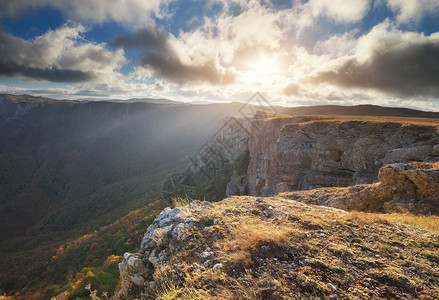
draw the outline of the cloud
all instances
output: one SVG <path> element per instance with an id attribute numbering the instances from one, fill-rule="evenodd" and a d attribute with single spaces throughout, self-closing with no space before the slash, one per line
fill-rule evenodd
<path id="1" fill-rule="evenodd" d="M 115 47 L 122 47 L 126 49 L 142 49 L 141 60 L 140 64 L 144 67 L 153 69 L 156 76 L 161 77 L 180 84 L 191 82 L 208 82 L 212 84 L 228 84 L 233 82 L 235 78 L 232 72 L 220 69 L 213 58 L 203 62 L 199 62 L 194 59 L 188 62 L 183 62 L 175 49 L 170 42 L 171 36 L 161 29 L 155 28 L 143 28 L 132 34 L 118 35 L 112 40 L 110 44 Z"/>
<path id="2" fill-rule="evenodd" d="M 346 88 L 352 88 L 373 89 L 399 97 L 439 97 L 439 32 L 430 36 L 425 36 L 421 33 L 405 32 L 396 29 L 388 21 L 377 26 L 368 34 L 359 39 L 355 55 L 340 60 L 338 64 L 332 66 L 328 69 L 319 71 L 312 77 L 312 81 L 318 83 L 323 82 Z"/>
<path id="3" fill-rule="evenodd" d="M 25 66 L 12 63 L 8 63 L 0 62 L 0 75 L 12 76 L 19 75 L 26 77 L 38 80 L 45 80 L 55 82 L 79 82 L 93 80 L 96 76 L 91 72 L 85 72 L 77 70 L 63 70 L 47 68 L 43 69 L 25 67 Z"/>
<path id="4" fill-rule="evenodd" d="M 424 16 L 429 14 L 433 15 L 439 13 L 439 5 L 437 0 L 387 0 L 389 6 L 393 11 L 398 13 L 397 17 L 397 21 L 401 23 L 414 22 L 419 22 Z"/>
<path id="5" fill-rule="evenodd" d="M 337 22 L 344 23 L 356 22 L 361 20 L 365 16 L 369 9 L 372 1 L 368 0 L 334 0 L 330 1 L 324 0 L 311 0 L 306 4 L 311 12 L 312 16 L 316 17 L 319 16 L 325 16 L 330 18 Z"/>
<path id="6" fill-rule="evenodd" d="M 302 3 L 302 1 L 296 1 L 291 11 L 291 15 L 295 21 L 295 24 L 300 28 L 304 28 L 314 26 L 318 26 L 321 17 L 329 20 L 331 20 L 337 23 L 344 24 L 355 23 L 361 21 L 366 16 L 372 5 L 372 0 L 334 0 L 330 1 L 326 0 L 309 0 L 309 1 Z"/>
<path id="7" fill-rule="evenodd" d="M 355 36 L 358 32 L 358 30 L 354 30 L 347 32 L 342 35 L 335 35 L 330 37 L 326 40 L 318 40 L 314 46 L 313 52 L 321 56 L 328 56 L 332 58 L 336 58 L 341 57 L 348 55 L 352 55 L 355 51 L 356 46 L 357 44 L 357 40 Z"/>
<path id="8" fill-rule="evenodd" d="M 283 93 L 288 96 L 293 96 L 291 95 L 298 96 L 300 95 L 300 89 L 298 85 L 294 83 L 290 83 L 284 88 Z"/>
<path id="9" fill-rule="evenodd" d="M 110 74 L 119 68 L 125 62 L 125 58 L 121 50 L 114 52 L 109 51 L 104 44 L 98 44 L 88 43 L 82 39 L 81 34 L 85 29 L 82 25 L 69 23 L 54 31 L 49 31 L 42 35 L 38 36 L 31 40 L 25 40 L 0 30 L 0 75 L 20 77 L 37 80 L 44 80 L 56 82 L 81 82 L 93 80 L 103 80 Z"/>
<path id="10" fill-rule="evenodd" d="M 114 0 L 110 1 L 102 0 L 76 0 L 72 1 L 66 0 L 15 0 L 13 1 L 0 1 L 0 16 L 7 16 L 14 17 L 21 13 L 25 12 L 29 7 L 36 8 L 50 6 L 58 9 L 67 17 L 72 20 L 89 23 L 102 23 L 109 20 L 112 20 L 125 25 L 142 25 L 154 23 L 153 17 L 162 18 L 168 15 L 167 11 L 170 0 Z"/>

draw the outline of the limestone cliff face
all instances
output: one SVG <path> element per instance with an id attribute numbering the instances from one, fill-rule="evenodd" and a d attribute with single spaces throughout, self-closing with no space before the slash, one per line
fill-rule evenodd
<path id="1" fill-rule="evenodd" d="M 340 209 L 373 212 L 428 214 L 439 214 L 439 162 L 434 163 L 414 162 L 412 163 L 398 163 L 386 165 L 379 170 L 378 178 L 378 182 L 370 184 L 362 184 L 341 188 L 323 188 L 311 190 L 282 193 L 279 196 L 309 204 L 335 207 Z"/>
<path id="2" fill-rule="evenodd" d="M 385 164 L 418 161 L 437 161 L 439 157 L 439 141 L 438 128 L 427 123 L 404 123 L 397 119 L 393 121 L 382 120 L 364 121 L 360 119 L 344 118 L 295 117 L 280 117 L 255 115 L 249 141 L 250 160 L 247 174 L 250 195 L 272 195 L 282 192 L 333 186 L 345 186 L 376 181 L 379 169 Z"/>

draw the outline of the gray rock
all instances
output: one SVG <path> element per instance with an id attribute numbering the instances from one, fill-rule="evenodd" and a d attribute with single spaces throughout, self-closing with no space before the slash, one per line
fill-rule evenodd
<path id="1" fill-rule="evenodd" d="M 217 263 L 219 264 L 215 264 L 212 269 L 214 271 L 220 270 L 223 266 L 221 263 Z"/>
<path id="2" fill-rule="evenodd" d="M 192 265 L 195 270 L 197 270 L 201 269 L 201 266 L 199 264 L 195 263 L 192 264 Z"/>
<path id="3" fill-rule="evenodd" d="M 202 207 L 205 208 L 214 208 L 214 205 L 209 202 L 205 201 L 204 200 L 201 204 Z"/>
<path id="4" fill-rule="evenodd" d="M 214 253 L 209 251 L 205 251 L 201 253 L 200 256 L 201 258 L 206 259 L 212 256 L 213 256 Z"/>
<path id="5" fill-rule="evenodd" d="M 136 257 L 131 256 L 131 258 L 130 256 L 127 262 L 130 267 L 137 269 L 143 264 L 142 260 Z"/>
<path id="6" fill-rule="evenodd" d="M 143 286 L 145 282 L 145 280 L 141 275 L 137 274 L 132 274 L 131 277 L 131 282 L 136 285 L 141 286 Z"/>
<path id="7" fill-rule="evenodd" d="M 183 223 L 181 223 L 176 226 L 175 227 L 172 232 L 172 237 L 175 239 L 181 240 L 185 239 L 185 224 Z"/>
<path id="8" fill-rule="evenodd" d="M 190 203 L 189 206 L 192 209 L 201 209 L 212 208 L 215 206 L 210 203 L 206 201 L 200 202 L 202 201 L 197 200 Z"/>
<path id="9" fill-rule="evenodd" d="M 154 256 L 150 256 L 148 259 L 148 260 L 154 267 L 158 267 L 160 264 L 160 260 L 159 258 Z"/>
<path id="10" fill-rule="evenodd" d="M 419 161 L 423 161 L 427 157 L 432 154 L 432 145 L 423 145 L 421 146 L 417 146 L 401 148 L 394 149 L 390 150 L 384 158 L 383 163 L 387 164 L 399 162 Z"/>

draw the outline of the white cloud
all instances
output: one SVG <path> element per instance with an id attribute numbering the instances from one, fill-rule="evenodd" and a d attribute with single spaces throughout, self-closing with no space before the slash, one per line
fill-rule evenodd
<path id="1" fill-rule="evenodd" d="M 371 0 L 334 0 L 330 1 L 326 0 L 311 0 L 302 4 L 300 2 L 294 6 L 294 9 L 297 21 L 297 25 L 301 28 L 315 25 L 318 18 L 323 17 L 335 21 L 335 22 L 344 24 L 357 22 L 363 19 L 366 15 L 371 7 Z"/>
<path id="2" fill-rule="evenodd" d="M 92 81 L 106 80 L 125 63 L 124 53 L 122 50 L 112 51 L 108 50 L 105 43 L 97 44 L 85 41 L 81 35 L 85 30 L 84 26 L 72 23 L 68 23 L 57 30 L 50 30 L 44 34 L 36 37 L 31 40 L 24 40 L 5 32 L 0 31 L 0 43 L 4 47 L 0 47 L 0 75 L 7 76 L 23 77 L 28 79 L 32 79 L 65 82 L 76 82 L 94 80 Z"/>
<path id="3" fill-rule="evenodd" d="M 333 0 L 329 1 L 325 0 L 311 0 L 307 3 L 310 7 L 313 16 L 318 16 L 322 15 L 331 18 L 336 21 L 342 23 L 356 22 L 361 20 L 365 15 L 370 7 L 371 0 Z"/>
<path id="4" fill-rule="evenodd" d="M 222 11 L 212 15 L 208 14 L 194 24 L 203 24 L 189 31 L 181 31 L 173 35 L 165 31 L 158 46 L 140 35 L 132 34 L 132 38 L 143 45 L 142 50 L 161 54 L 169 64 L 159 66 L 156 57 L 151 55 L 129 74 L 122 74 L 119 70 L 126 62 L 123 50 L 113 51 L 108 49 L 106 44 L 92 43 L 83 39 L 84 27 L 73 23 L 30 40 L 24 40 L 5 33 L 0 37 L 15 47 L 4 48 L 0 56 L 17 65 L 31 67 L 33 72 L 19 75 L 37 79 L 44 70 L 66 70 L 83 72 L 78 75 L 93 75 L 93 79 L 82 80 L 64 89 L 42 89 L 41 93 L 63 95 L 67 97 L 125 98 L 136 97 L 160 97 L 184 101 L 201 100 L 229 101 L 234 100 L 245 100 L 256 91 L 262 92 L 278 103 L 293 105 L 374 103 L 395 106 L 399 103 L 413 107 L 427 108 L 428 103 L 421 95 L 430 95 L 437 90 L 426 85 L 411 85 L 399 80 L 397 74 L 406 74 L 398 67 L 405 62 L 400 57 L 412 58 L 421 63 L 413 54 L 413 49 L 429 50 L 428 45 L 435 47 L 439 33 L 428 36 L 419 33 L 403 31 L 389 21 L 377 25 L 368 33 L 358 38 L 360 32 L 355 30 L 321 39 L 314 46 L 304 47 L 296 37 L 308 26 L 318 26 L 331 20 L 339 24 L 348 24 L 350 29 L 365 17 L 371 8 L 372 0 L 314 0 L 306 1 L 292 0 L 290 6 L 277 11 L 269 1 L 221 0 L 210 0 L 199 5 L 206 5 L 206 10 L 215 3 L 222 2 Z M 155 1 L 133 0 L 95 1 L 19 0 L 0 3 L 0 12 L 12 15 L 27 5 L 36 7 L 50 5 L 59 8 L 66 16 L 86 23 L 100 23 L 110 20 L 134 27 L 153 28 L 154 18 L 164 18 L 172 23 L 172 11 L 167 11 L 171 0 Z M 426 14 L 436 12 L 438 1 L 374 0 L 375 6 L 380 1 L 386 2 L 397 13 L 399 22 L 417 20 Z M 349 76 L 354 68 L 370 77 L 381 79 L 380 85 L 375 82 L 357 80 L 344 76 L 320 78 L 321 85 L 310 82 L 309 78 L 331 71 L 346 71 Z M 233 74 L 237 78 L 215 87 L 215 80 L 204 80 L 207 72 L 201 72 L 200 66 L 206 66 L 217 74 Z M 394 92 L 401 87 L 413 89 L 413 101 Z M 259 63 L 272 63 L 272 71 L 264 73 L 256 68 Z M 388 58 L 386 68 L 378 68 L 377 59 L 382 56 Z M 386 76 L 397 81 L 386 83 Z M 133 32 L 140 32 L 139 28 L 131 28 Z M 422 80 L 425 76 L 418 74 L 417 79 Z M 42 71 L 33 77 L 36 69 Z"/>
<path id="5" fill-rule="evenodd" d="M 358 30 L 352 30 L 354 31 L 347 32 L 342 35 L 334 35 L 326 40 L 318 41 L 314 47 L 314 52 L 319 55 L 327 55 L 332 58 L 336 58 L 351 55 L 355 52 L 356 47 L 357 43 L 357 40 L 355 36 L 358 32 Z"/>
<path id="6" fill-rule="evenodd" d="M 421 20 L 424 16 L 429 14 L 434 15 L 439 13 L 439 0 L 387 0 L 389 6 L 393 11 L 398 13 L 397 17 L 397 21 L 401 23 L 413 22 L 417 22 Z"/>
<path id="7" fill-rule="evenodd" d="M 363 63 L 371 58 L 376 53 L 383 53 L 401 50 L 410 45 L 421 45 L 428 42 L 433 42 L 437 43 L 439 40 L 439 32 L 426 37 L 423 33 L 399 30 L 392 22 L 387 19 L 383 22 L 377 25 L 368 33 L 360 37 L 356 49 L 356 57 L 360 63 Z"/>

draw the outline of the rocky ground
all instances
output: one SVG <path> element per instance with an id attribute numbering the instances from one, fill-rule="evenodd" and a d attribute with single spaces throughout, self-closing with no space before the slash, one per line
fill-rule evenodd
<path id="1" fill-rule="evenodd" d="M 338 209 L 311 205 L 280 197 L 258 197 L 242 196 L 228 198 L 220 202 L 212 203 L 195 201 L 185 206 L 162 211 L 145 234 L 139 253 L 126 253 L 120 266 L 121 278 L 117 299 L 313 299 L 437 299 L 439 295 L 439 241 L 438 216 L 420 217 L 415 225 L 427 224 L 427 230 L 400 224 L 401 222 L 383 215 L 343 211 Z M 399 215 L 404 223 L 405 215 Z"/>
<path id="2" fill-rule="evenodd" d="M 323 188 L 304 191 L 300 191 L 281 193 L 280 196 L 305 203 L 335 207 L 346 210 L 355 210 L 372 212 L 401 213 L 409 213 L 429 215 L 430 214 L 439 215 L 439 162 L 413 162 L 411 163 L 398 163 L 386 165 L 379 170 L 378 179 L 378 183 L 368 184 L 364 184 L 347 187 L 341 187 Z"/>

